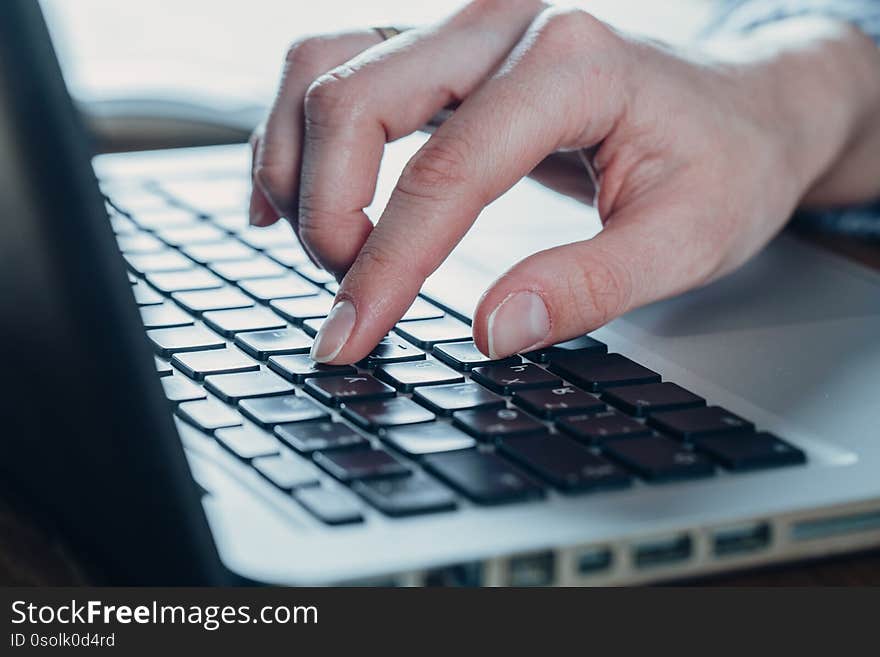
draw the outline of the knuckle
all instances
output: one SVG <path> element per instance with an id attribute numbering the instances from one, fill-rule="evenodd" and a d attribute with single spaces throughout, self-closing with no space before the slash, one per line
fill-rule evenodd
<path id="1" fill-rule="evenodd" d="M 569 282 L 570 286 L 578 289 L 572 289 L 572 298 L 585 298 L 583 303 L 579 305 L 582 315 L 582 325 L 603 325 L 621 314 L 629 305 L 633 288 L 632 276 L 628 269 L 608 254 L 604 253 L 600 257 L 590 258 L 588 262 L 583 262 L 575 279 Z"/>
<path id="2" fill-rule="evenodd" d="M 545 11 L 540 18 L 537 30 L 538 40 L 557 50 L 561 49 L 566 52 L 574 48 L 583 48 L 585 42 L 592 49 L 601 44 L 611 33 L 611 28 L 588 12 L 577 8 L 552 8 Z"/>
<path id="3" fill-rule="evenodd" d="M 408 162 L 400 178 L 397 188 L 404 194 L 417 197 L 432 199 L 443 198 L 456 187 L 464 183 L 468 178 L 470 146 L 461 138 L 435 136 Z"/>

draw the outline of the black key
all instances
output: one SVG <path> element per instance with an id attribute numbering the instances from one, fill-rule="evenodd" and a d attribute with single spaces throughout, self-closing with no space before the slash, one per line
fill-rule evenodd
<path id="1" fill-rule="evenodd" d="M 334 297 L 326 293 L 314 296 L 272 300 L 269 305 L 283 317 L 291 322 L 298 323 L 310 318 L 326 317 L 332 307 Z"/>
<path id="2" fill-rule="evenodd" d="M 335 277 L 325 270 L 324 270 L 307 262 L 296 266 L 296 270 L 301 276 L 318 285 L 324 285 L 335 281 Z"/>
<path id="3" fill-rule="evenodd" d="M 216 289 L 176 292 L 171 295 L 176 302 L 191 313 L 198 314 L 208 311 L 236 309 L 254 307 L 254 301 L 235 288 L 229 286 Z"/>
<path id="4" fill-rule="evenodd" d="M 592 444 L 599 444 L 607 440 L 649 435 L 653 432 L 644 425 L 628 417 L 613 411 L 605 411 L 599 413 L 564 417 L 556 422 L 558 428 L 579 440 Z"/>
<path id="5" fill-rule="evenodd" d="M 319 288 L 300 277 L 293 274 L 289 274 L 283 277 L 248 280 L 241 281 L 239 286 L 242 290 L 256 299 L 266 302 L 276 299 L 315 296 L 320 292 Z"/>
<path id="6" fill-rule="evenodd" d="M 503 394 L 511 394 L 516 391 L 542 387 L 559 387 L 563 385 L 562 380 L 533 363 L 520 363 L 511 365 L 503 364 L 482 366 L 473 368 L 471 372 L 472 379 L 498 393 Z"/>
<path id="7" fill-rule="evenodd" d="M 549 365 L 550 370 L 558 374 L 572 383 L 591 391 L 598 392 L 610 387 L 651 383 L 660 381 L 660 375 L 642 366 L 619 354 L 593 355 L 589 353 L 573 352 L 569 354 L 554 356 Z"/>
<path id="8" fill-rule="evenodd" d="M 660 383 L 612 388 L 603 393 L 602 398 L 610 404 L 630 414 L 641 417 L 659 412 L 704 406 L 706 400 L 673 383 L 665 382 Z"/>
<path id="9" fill-rule="evenodd" d="M 473 342 L 465 342 L 445 343 L 437 345 L 433 348 L 433 354 L 440 360 L 459 371 L 468 371 L 477 366 L 492 364 L 519 364 L 523 361 L 518 355 L 502 359 L 494 360 L 479 351 Z"/>
<path id="10" fill-rule="evenodd" d="M 648 436 L 609 442 L 604 449 L 605 454 L 611 457 L 649 481 L 660 481 L 709 476 L 714 473 L 714 467 L 710 461 L 703 456 L 668 438 L 660 436 Z"/>
<path id="11" fill-rule="evenodd" d="M 177 414 L 184 420 L 205 431 L 210 432 L 216 429 L 241 425 L 242 421 L 241 416 L 230 407 L 213 399 L 190 401 L 182 403 L 177 407 Z"/>
<path id="12" fill-rule="evenodd" d="M 607 346 L 603 343 L 589 336 L 582 336 L 580 337 L 523 354 L 532 361 L 543 363 L 548 363 L 556 357 L 563 356 L 573 353 L 586 354 L 603 354 L 607 353 Z"/>
<path id="13" fill-rule="evenodd" d="M 228 240 L 224 242 L 205 244 L 197 244 L 187 245 L 182 248 L 183 253 L 200 264 L 206 264 L 212 262 L 218 262 L 249 259 L 255 255 L 255 251 L 249 247 L 237 241 Z"/>
<path id="14" fill-rule="evenodd" d="M 664 432 L 683 440 L 691 440 L 710 435 L 749 432 L 754 431 L 754 424 L 720 407 L 712 406 L 653 414 L 648 419 L 649 424 Z"/>
<path id="15" fill-rule="evenodd" d="M 541 486 L 535 482 L 518 468 L 506 461 L 496 454 L 483 452 L 476 450 L 462 450 L 458 451 L 427 455 L 424 459 L 424 464 L 432 472 L 451 486 L 478 504 L 498 504 L 538 498 L 543 494 Z"/>
<path id="16" fill-rule="evenodd" d="M 316 363 L 306 354 L 273 356 L 269 358 L 268 365 L 272 370 L 280 374 L 289 380 L 301 383 L 310 378 L 335 376 L 356 374 L 356 369 L 349 365 L 329 365 Z"/>
<path id="17" fill-rule="evenodd" d="M 170 401 L 176 403 L 206 398 L 206 394 L 203 389 L 184 378 L 179 376 L 166 376 L 161 379 L 166 398 Z"/>
<path id="18" fill-rule="evenodd" d="M 445 342 L 457 342 L 470 339 L 472 330 L 470 326 L 450 316 L 441 317 L 443 318 L 404 322 L 396 326 L 395 331 L 409 341 L 424 349 L 431 349 L 435 344 Z"/>
<path id="19" fill-rule="evenodd" d="M 173 373 L 171 366 L 158 358 L 154 356 L 154 361 L 157 373 L 160 377 L 164 377 L 171 376 Z"/>
<path id="20" fill-rule="evenodd" d="M 145 329 L 163 328 L 192 325 L 194 322 L 192 318 L 174 305 L 165 303 L 165 304 L 141 307 L 140 312 Z"/>
<path id="21" fill-rule="evenodd" d="M 167 249 L 163 252 L 140 254 L 125 254 L 125 259 L 130 269 L 141 275 L 152 273 L 191 271 L 194 267 L 193 262 L 175 250 Z"/>
<path id="22" fill-rule="evenodd" d="M 274 430 L 276 435 L 300 453 L 309 454 L 316 451 L 326 451 L 336 449 L 363 446 L 368 444 L 364 437 L 343 423 L 327 421 L 312 422 L 278 425 Z"/>
<path id="23" fill-rule="evenodd" d="M 187 376 L 197 380 L 204 379 L 206 375 L 254 371 L 259 370 L 259 363 L 247 356 L 237 349 L 232 348 L 207 351 L 175 354 L 171 363 Z"/>
<path id="24" fill-rule="evenodd" d="M 490 440 L 512 435 L 546 432 L 545 426 L 541 423 L 518 410 L 505 408 L 496 410 L 467 410 L 454 413 L 453 418 L 454 424 L 480 440 Z"/>
<path id="25" fill-rule="evenodd" d="M 280 488 L 288 490 L 319 485 L 318 472 L 311 464 L 300 457 L 287 453 L 283 454 L 256 458 L 252 462 L 253 467 L 270 481 Z"/>
<path id="26" fill-rule="evenodd" d="M 400 451 L 411 456 L 419 456 L 427 454 L 473 448 L 476 444 L 475 440 L 454 427 L 448 423 L 433 423 L 388 429 L 381 438 Z"/>
<path id="27" fill-rule="evenodd" d="M 278 424 L 320 420 L 327 417 L 327 413 L 311 399 L 301 396 L 285 395 L 245 399 L 238 403 L 239 410 L 246 416 L 261 426 L 267 427 Z"/>
<path id="28" fill-rule="evenodd" d="M 134 286 L 132 290 L 137 305 L 143 307 L 161 304 L 164 302 L 164 298 L 154 290 L 143 284 L 139 284 Z"/>
<path id="29" fill-rule="evenodd" d="M 411 471 L 406 465 L 386 451 L 381 449 L 362 449 L 358 450 L 338 450 L 327 452 L 318 452 L 313 455 L 314 461 L 336 478 L 344 482 L 367 479 L 408 475 Z"/>
<path id="30" fill-rule="evenodd" d="M 157 329 L 147 331 L 147 335 L 153 344 L 156 351 L 159 355 L 167 358 L 176 353 L 214 349 L 220 349 L 226 346 L 224 341 L 213 333 L 202 327 L 194 326 Z"/>
<path id="31" fill-rule="evenodd" d="M 369 355 L 362 361 L 361 365 L 366 368 L 371 368 L 388 363 L 407 362 L 425 359 L 425 352 L 394 335 L 389 335 L 382 339 Z"/>
<path id="32" fill-rule="evenodd" d="M 436 418 L 435 414 L 405 397 L 390 397 L 392 398 L 354 402 L 345 402 L 343 409 L 343 415 L 359 426 L 374 432 L 387 427 L 421 423 L 434 421 Z"/>
<path id="33" fill-rule="evenodd" d="M 427 301 L 421 297 L 417 297 L 413 303 L 401 319 L 402 322 L 439 318 L 445 316 L 445 312 Z"/>
<path id="34" fill-rule="evenodd" d="M 394 397 L 395 389 L 368 374 L 354 373 L 350 375 L 314 378 L 307 379 L 303 389 L 327 405 L 336 405 L 356 401 L 389 397 Z"/>
<path id="35" fill-rule="evenodd" d="M 301 505 L 323 522 L 332 525 L 337 525 L 358 522 L 362 521 L 362 516 L 359 505 L 345 492 L 340 490 L 333 490 L 322 487 L 308 487 L 294 491 L 294 496 Z"/>
<path id="36" fill-rule="evenodd" d="M 571 386 L 557 386 L 559 387 L 527 390 L 515 393 L 513 402 L 528 411 L 543 418 L 551 419 L 567 415 L 600 412 L 606 410 L 606 405 L 594 396 Z"/>
<path id="37" fill-rule="evenodd" d="M 547 435 L 542 437 L 523 436 L 504 439 L 500 448 L 505 455 L 518 462 L 554 486 L 567 492 L 585 491 L 621 487 L 631 483 L 631 477 L 616 465 L 566 437 L 558 435 Z"/>
<path id="38" fill-rule="evenodd" d="M 246 260 L 209 263 L 208 267 L 217 275 L 230 282 L 235 282 L 253 279 L 279 277 L 289 272 L 278 263 L 263 256 L 255 256 Z"/>
<path id="39" fill-rule="evenodd" d="M 376 377 L 393 385 L 399 390 L 406 392 L 410 392 L 418 386 L 437 385 L 462 382 L 464 379 L 462 375 L 447 367 L 435 361 L 422 360 L 422 361 L 395 363 L 383 365 L 376 370 Z"/>
<path id="40" fill-rule="evenodd" d="M 156 236 L 161 240 L 171 246 L 178 247 L 187 245 L 217 243 L 227 239 L 227 233 L 207 222 L 201 222 L 188 226 L 184 226 L 161 229 L 156 232 Z"/>
<path id="41" fill-rule="evenodd" d="M 274 355 L 295 354 L 304 354 L 309 352 L 312 344 L 312 339 L 299 329 L 289 328 L 285 329 L 239 333 L 235 338 L 235 343 L 246 352 L 257 359 L 264 360 Z"/>
<path id="42" fill-rule="evenodd" d="M 206 270 L 198 269 L 183 272 L 166 272 L 146 274 L 146 280 L 157 289 L 166 294 L 170 294 L 174 292 L 213 289 L 223 287 L 223 281 Z"/>
<path id="43" fill-rule="evenodd" d="M 761 433 L 708 436 L 697 440 L 696 445 L 697 449 L 704 452 L 722 464 L 725 468 L 735 471 L 741 471 L 801 464 L 807 462 L 804 452 L 770 433 L 762 432 Z"/>
<path id="44" fill-rule="evenodd" d="M 286 327 L 286 323 L 268 309 L 261 307 L 230 310 L 210 311 L 203 314 L 203 319 L 209 327 L 227 337 L 232 337 L 238 333 L 248 331 L 257 331 L 281 329 Z"/>
<path id="45" fill-rule="evenodd" d="M 470 382 L 456 384 L 424 387 L 415 389 L 412 398 L 438 414 L 447 415 L 459 410 L 478 409 L 496 409 L 505 407 L 505 399 L 477 384 Z"/>
<path id="46" fill-rule="evenodd" d="M 241 427 L 219 428 L 215 433 L 216 438 L 228 449 L 241 458 L 248 460 L 258 457 L 279 454 L 279 442 L 271 435 L 254 427 Z"/>
<path id="47" fill-rule="evenodd" d="M 228 403 L 234 403 L 243 398 L 280 395 L 291 393 L 294 389 L 292 385 L 274 373 L 265 371 L 259 371 L 206 376 L 205 381 L 206 389 L 216 395 L 222 400 Z"/>
<path id="48" fill-rule="evenodd" d="M 358 481 L 351 488 L 383 513 L 393 517 L 399 517 L 454 509 L 456 505 L 454 496 L 439 484 L 425 476 L 418 476 L 370 481 Z"/>

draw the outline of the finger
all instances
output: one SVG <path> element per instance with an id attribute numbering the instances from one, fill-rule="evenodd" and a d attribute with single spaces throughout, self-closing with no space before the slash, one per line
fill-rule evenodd
<path id="1" fill-rule="evenodd" d="M 687 220 L 695 213 L 678 199 L 687 199 L 687 190 L 670 190 L 667 199 L 652 198 L 609 217 L 605 229 L 592 239 L 554 248 L 537 253 L 518 263 L 496 281 L 479 302 L 473 324 L 475 342 L 482 352 L 497 358 L 550 345 L 582 335 L 601 326 L 631 309 L 681 292 L 709 281 L 724 269 L 722 258 L 726 238 L 719 229 L 708 224 L 701 234 L 697 222 Z"/>
<path id="2" fill-rule="evenodd" d="M 258 139 L 253 161 L 254 196 L 259 198 L 252 203 L 253 210 L 263 210 L 262 199 L 270 205 L 271 212 L 261 215 L 259 219 L 270 219 L 259 226 L 274 222 L 280 216 L 296 218 L 297 202 L 303 130 L 303 102 L 306 90 L 316 78 L 381 40 L 378 34 L 371 30 L 357 31 L 300 39 L 290 46 L 286 56 L 279 90 L 261 135 Z"/>
<path id="3" fill-rule="evenodd" d="M 252 163 L 251 170 L 252 192 L 249 201 L 249 208 L 248 215 L 250 224 L 256 226 L 267 226 L 277 221 L 278 216 L 266 198 L 260 187 L 254 184 L 254 171 L 256 159 L 256 155 L 260 144 L 263 127 L 259 126 L 254 132 L 249 140 L 252 151 Z"/>
<path id="4" fill-rule="evenodd" d="M 343 315 L 350 324 L 326 322 L 315 344 L 313 358 L 336 363 L 353 362 L 363 357 L 407 310 L 425 279 L 442 262 L 472 224 L 482 209 L 535 167 L 549 153 L 578 140 L 599 141 L 615 123 L 615 115 L 598 107 L 585 132 L 582 117 L 589 116 L 578 81 L 583 75 L 579 64 L 567 69 L 559 60 L 571 57 L 571 50 L 560 50 L 557 44 L 583 38 L 581 17 L 575 26 L 565 14 L 549 11 L 543 13 L 495 76 L 468 98 L 407 165 L 382 216 L 341 285 L 337 300 L 354 308 Z M 620 106 L 608 100 L 616 95 L 614 88 L 597 85 L 594 90 L 608 107 Z"/>
<path id="5" fill-rule="evenodd" d="M 417 130 L 441 108 L 465 97 L 482 83 L 515 44 L 542 5 L 536 0 L 474 3 L 437 26 L 412 30 L 372 48 L 317 80 L 306 93 L 305 108 L 306 127 L 301 180 L 299 223 L 301 238 L 326 269 L 340 276 L 351 265 L 373 227 L 363 210 L 372 202 L 384 144 Z"/>

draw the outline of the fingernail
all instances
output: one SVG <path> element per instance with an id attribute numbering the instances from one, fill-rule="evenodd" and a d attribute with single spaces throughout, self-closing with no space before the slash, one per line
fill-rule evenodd
<path id="1" fill-rule="evenodd" d="M 310 357 L 317 362 L 327 362 L 333 360 L 341 351 L 353 330 L 356 320 L 356 311 L 354 305 L 349 300 L 341 300 L 334 305 L 320 329 L 311 348 Z"/>
<path id="2" fill-rule="evenodd" d="M 536 347 L 545 340 L 550 331 L 550 318 L 546 307 L 540 296 L 532 292 L 518 292 L 510 295 L 503 300 L 488 317 L 488 344 L 490 356 L 494 358 L 504 357 Z"/>

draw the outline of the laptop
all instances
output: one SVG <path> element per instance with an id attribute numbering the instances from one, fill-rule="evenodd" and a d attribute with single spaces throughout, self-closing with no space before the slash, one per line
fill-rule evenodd
<path id="1" fill-rule="evenodd" d="M 508 265 L 534 250 L 581 238 L 600 229 L 593 211 L 525 180 L 484 212 L 474 230 L 432 278 L 406 316 L 366 360 L 352 367 L 315 366 L 307 356 L 312 337 L 332 304 L 335 280 L 309 263 L 285 222 L 264 230 L 246 226 L 249 154 L 243 145 L 94 156 L 66 90 L 37 3 L 9 0 L 0 4 L 0 298 L 4 372 L 1 480 L 60 530 L 114 582 L 135 584 L 420 585 L 617 585 L 665 581 L 866 549 L 880 545 L 880 429 L 876 419 L 880 349 L 880 275 L 783 235 L 742 270 L 710 286 L 630 313 L 585 337 L 500 362 L 489 362 L 470 343 L 469 317 L 482 290 Z M 380 208 L 399 170 L 420 142 L 418 137 L 389 146 L 374 208 Z"/>

